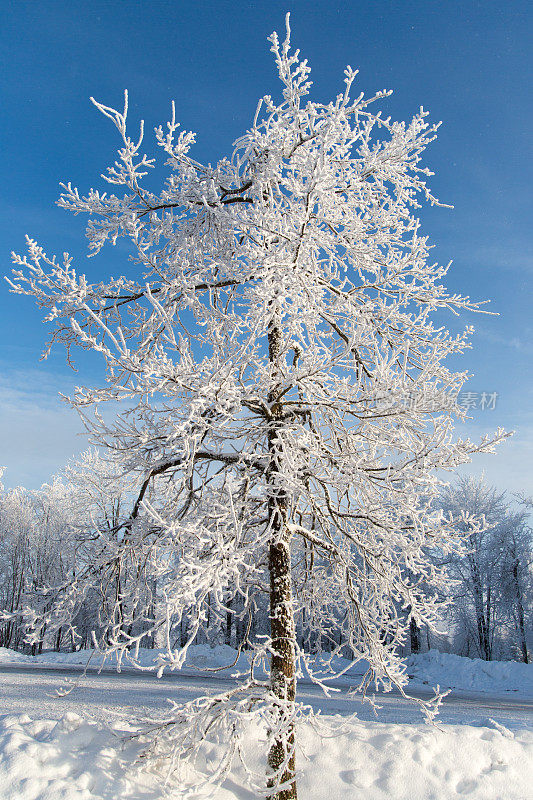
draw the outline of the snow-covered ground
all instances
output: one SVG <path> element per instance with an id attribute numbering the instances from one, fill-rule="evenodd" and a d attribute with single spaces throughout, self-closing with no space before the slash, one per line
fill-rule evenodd
<path id="1" fill-rule="evenodd" d="M 412 686 L 425 685 L 476 692 L 489 692 L 493 694 L 512 692 L 527 697 L 533 697 L 533 665 L 509 661 L 501 662 L 467 658 L 431 650 L 426 653 L 410 656 L 406 663 Z M 208 645 L 197 645 L 189 648 L 183 671 L 188 674 L 216 669 L 216 675 L 228 677 L 238 672 L 248 672 L 249 662 L 246 652 L 239 655 L 235 649 L 223 644 L 213 648 Z M 90 650 L 83 650 L 72 653 L 47 652 L 34 657 L 0 647 L 0 664 L 18 664 L 48 666 L 87 666 L 97 669 L 101 666 L 112 669 L 116 668 L 116 661 L 113 656 L 103 663 L 101 656 Z M 139 664 L 146 667 L 157 663 L 159 650 L 141 649 L 138 655 Z M 346 680 L 364 672 L 366 665 L 359 663 L 345 673 Z M 334 668 L 340 672 L 349 666 L 347 659 L 335 658 Z M 122 663 L 124 670 L 132 667 L 125 658 Z M 320 660 L 316 661 L 316 669 L 320 668 Z"/>
<path id="2" fill-rule="evenodd" d="M 496 725 L 491 727 L 447 726 L 440 730 L 428 726 L 367 723 L 350 724 L 336 736 L 322 738 L 306 723 L 299 727 L 300 796 L 308 800 L 351 800 L 363 796 L 368 800 L 449 800 L 464 796 L 472 800 L 528 800 L 533 778 L 533 732 L 513 733 Z M 133 765 L 141 745 L 128 739 L 128 730 L 118 723 L 111 727 L 69 713 L 59 721 L 33 721 L 26 715 L 4 717 L 0 722 L 0 797 L 4 800 L 128 800 L 154 800 L 162 798 L 161 787 L 155 775 Z M 232 776 L 215 794 L 216 800 L 252 800 L 256 795 L 246 788 L 242 770 L 237 764 Z M 265 751 L 264 732 L 250 729 L 248 744 L 254 768 L 261 770 Z M 187 780 L 182 778 L 181 785 L 173 787 L 173 800 L 192 796 L 186 793 Z M 217 758 L 217 745 L 210 745 L 203 756 L 209 759 Z"/>
<path id="3" fill-rule="evenodd" d="M 414 676 L 410 689 L 414 695 L 429 691 L 423 682 L 461 686 L 445 699 L 437 727 L 422 724 L 418 709 L 394 692 L 377 696 L 382 709 L 376 722 L 371 707 L 347 698 L 346 691 L 349 675 L 336 685 L 340 690 L 325 699 L 319 689 L 302 680 L 298 698 L 321 712 L 341 729 L 337 735 L 321 739 L 308 723 L 299 725 L 300 797 L 306 800 L 353 800 L 361 796 L 368 800 L 449 800 L 464 796 L 472 800 L 529 800 L 533 783 L 533 730 L 532 707 L 526 696 L 531 692 L 531 668 L 520 664 L 481 664 L 488 672 L 476 683 L 471 672 L 481 663 L 432 653 L 408 661 L 408 673 Z M 0 650 L 0 716 L 0 755 L 0 800 L 154 800 L 162 800 L 159 777 L 133 765 L 141 745 L 129 739 L 125 714 L 135 720 L 165 707 L 167 697 L 183 701 L 220 688 L 220 681 L 229 680 L 236 667 L 218 673 L 198 672 L 201 668 L 226 665 L 234 660 L 236 653 L 229 648 L 192 647 L 185 671 L 157 679 L 150 673 L 90 673 L 70 695 L 56 697 L 57 688 L 80 675 L 88 654 L 44 654 L 35 658 Z M 231 777 L 215 795 L 215 800 L 251 800 L 257 796 L 247 788 L 238 763 Z M 248 739 L 251 757 L 257 769 L 262 771 L 265 755 L 264 732 L 253 728 Z M 203 795 L 186 795 L 187 780 L 182 777 L 181 786 L 173 788 L 172 800 Z M 211 760 L 217 756 L 217 744 L 210 745 L 203 756 Z M 147 650 L 140 658 L 146 666 L 158 654 Z M 356 710 L 359 720 L 348 717 Z"/>

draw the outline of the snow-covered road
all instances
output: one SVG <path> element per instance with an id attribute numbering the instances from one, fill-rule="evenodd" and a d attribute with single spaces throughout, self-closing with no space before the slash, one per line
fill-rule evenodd
<path id="1" fill-rule="evenodd" d="M 92 671 L 82 678 L 79 668 L 57 667 L 52 668 L 17 665 L 0 665 L 0 714 L 15 714 L 26 713 L 35 718 L 61 718 L 65 712 L 73 712 L 82 716 L 92 715 L 107 721 L 118 712 L 132 712 L 139 717 L 166 706 L 166 698 L 185 701 L 205 693 L 220 691 L 228 682 L 227 678 L 177 673 L 157 679 L 153 674 L 125 672 L 118 674 L 109 670 L 98 674 Z M 510 728 L 533 728 L 533 703 L 528 699 L 511 696 L 507 697 L 455 691 L 445 698 L 439 717 L 440 723 L 482 725 L 491 719 Z M 349 714 L 356 711 L 361 720 L 376 720 L 371 706 L 346 697 L 347 681 L 341 691 L 329 698 L 325 697 L 319 688 L 302 681 L 299 687 L 299 699 L 326 714 Z M 386 694 L 380 693 L 377 699 L 382 708 L 377 719 L 381 722 L 404 723 L 418 723 L 422 721 L 417 705 L 392 692 Z M 66 681 L 78 681 L 78 686 L 66 697 L 57 697 L 57 691 L 66 686 Z M 410 693 L 419 697 L 426 697 L 430 694 L 425 688 L 411 686 Z"/>

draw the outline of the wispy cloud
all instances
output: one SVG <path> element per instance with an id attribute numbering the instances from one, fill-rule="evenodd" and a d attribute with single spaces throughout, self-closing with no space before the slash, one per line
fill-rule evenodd
<path id="1" fill-rule="evenodd" d="M 460 473 L 478 476 L 501 490 L 506 490 L 510 492 L 524 493 L 530 495 L 532 491 L 531 467 L 533 456 L 533 419 L 523 424 L 517 426 L 514 435 L 499 446 L 495 454 L 486 454 L 474 456 L 472 463 L 461 468 Z M 470 424 L 468 433 L 474 441 L 478 439 L 485 433 L 490 432 L 483 426 L 478 426 Z M 466 434 L 461 430 L 461 436 Z"/>
<path id="2" fill-rule="evenodd" d="M 524 330 L 525 336 L 506 336 L 487 329 L 480 326 L 476 326 L 475 334 L 480 337 L 494 344 L 498 344 L 512 349 L 521 353 L 529 353 L 533 352 L 533 338 L 530 330 Z"/>
<path id="3" fill-rule="evenodd" d="M 58 391 L 65 388 L 65 382 L 60 376 L 45 374 L 36 369 L 3 371 L 0 378 L 0 466 L 6 467 L 3 479 L 4 485 L 8 487 L 19 485 L 35 488 L 47 481 L 74 455 L 87 447 L 87 440 L 81 435 L 83 427 L 76 413 L 59 400 Z"/>

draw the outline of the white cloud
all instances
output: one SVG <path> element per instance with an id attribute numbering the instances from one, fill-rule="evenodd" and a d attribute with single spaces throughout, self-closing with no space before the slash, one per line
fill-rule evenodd
<path id="1" fill-rule="evenodd" d="M 25 485 L 30 488 L 36 488 L 46 481 L 74 455 L 87 447 L 87 440 L 82 436 L 83 426 L 76 413 L 58 398 L 59 389 L 67 390 L 71 388 L 61 376 L 45 374 L 36 369 L 5 372 L 0 378 L 0 466 L 6 466 L 3 481 L 5 486 Z"/>

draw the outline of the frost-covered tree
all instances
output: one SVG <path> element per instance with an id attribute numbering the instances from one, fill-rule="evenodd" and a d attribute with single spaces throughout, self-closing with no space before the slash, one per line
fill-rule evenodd
<path id="1" fill-rule="evenodd" d="M 527 512 L 514 509 L 507 495 L 478 479 L 465 477 L 446 488 L 441 499 L 442 507 L 464 535 L 464 547 L 444 559 L 450 574 L 455 580 L 451 616 L 456 640 L 462 643 L 461 654 L 474 655 L 490 661 L 509 651 L 510 640 L 517 643 L 521 659 L 528 662 L 526 629 L 531 593 L 532 532 L 527 523 Z"/>
<path id="2" fill-rule="evenodd" d="M 458 583 L 455 595 L 455 614 L 467 638 L 474 642 L 476 656 L 488 661 L 492 660 L 494 639 L 498 621 L 499 605 L 499 578 L 502 554 L 498 529 L 507 511 L 504 494 L 474 478 L 464 477 L 446 489 L 442 498 L 442 505 L 447 514 L 453 519 L 457 529 L 463 533 L 465 549 L 451 554 L 446 560 L 449 572 Z"/>
<path id="3" fill-rule="evenodd" d="M 23 607 L 29 581 L 30 552 L 34 520 L 33 508 L 26 493 L 20 488 L 4 492 L 1 486 L 0 493 L 0 611 L 5 610 L 11 613 L 20 611 Z M 24 632 L 18 618 L 14 616 L 3 620 L 0 629 L 0 647 L 18 648 L 24 640 Z"/>
<path id="4" fill-rule="evenodd" d="M 46 587 L 55 586 L 71 576 L 75 555 L 74 537 L 77 530 L 77 512 L 73 509 L 71 488 L 55 477 L 49 484 L 44 484 L 39 490 L 29 491 L 21 487 L 0 493 L 0 619 L 5 620 L 0 631 L 0 641 L 2 646 L 22 649 L 26 643 L 24 632 L 17 615 L 31 608 L 39 617 L 39 637 L 33 640 L 34 649 L 41 648 L 47 629 L 46 610 L 51 610 L 51 604 L 45 591 Z M 48 643 L 59 649 L 63 630 L 56 626 L 54 633 L 54 640 Z"/>
<path id="5" fill-rule="evenodd" d="M 267 793 L 281 800 L 296 797 L 295 722 L 305 710 L 296 700 L 296 674 L 312 667 L 307 653 L 297 645 L 296 627 L 302 615 L 311 631 L 328 631 L 335 620 L 337 647 L 349 648 L 355 661 L 366 659 L 370 666 L 362 686 L 373 680 L 405 686 L 406 678 L 397 650 L 407 634 L 411 620 L 432 624 L 445 574 L 431 563 L 428 550 L 438 545 L 445 553 L 454 546 L 454 531 L 431 505 L 439 489 L 435 471 L 453 469 L 479 450 L 490 451 L 502 432 L 477 444 L 453 437 L 454 419 L 464 417 L 456 398 L 467 374 L 449 371 L 445 359 L 466 349 L 471 328 L 456 336 L 431 321 L 435 310 L 479 310 L 478 304 L 443 288 L 447 268 L 433 264 L 415 214 L 421 198 L 434 203 L 420 155 L 437 133 L 423 109 L 407 124 L 384 118 L 372 108 L 387 92 L 369 98 L 350 95 L 356 72 L 347 67 L 344 90 L 328 104 L 309 100 L 309 66 L 290 50 L 288 23 L 285 42 L 270 37 L 284 96 L 278 102 L 267 95 L 259 104 L 251 126 L 215 166 L 199 164 L 190 154 L 195 135 L 179 131 L 175 117 L 155 135 L 169 173 L 163 188 L 148 188 L 145 180 L 156 160 L 142 154 L 143 129 L 136 141 L 126 132 L 127 98 L 123 112 L 94 103 L 115 125 L 122 140 L 117 160 L 104 177 L 117 194 L 91 190 L 85 197 L 67 183 L 58 205 L 89 216 L 87 235 L 93 256 L 122 239 L 130 242 L 132 257 L 122 276 L 102 281 L 80 273 L 69 254 L 57 261 L 28 239 L 29 256 L 15 256 L 13 291 L 32 296 L 55 325 L 53 341 L 99 352 L 106 366 L 106 382 L 97 388 L 79 388 L 70 402 L 84 413 L 94 443 L 112 453 L 138 487 L 131 511 L 116 525 L 116 538 L 103 537 L 97 558 L 77 580 L 56 592 L 58 608 L 99 581 L 107 584 L 124 569 L 132 585 L 118 592 L 104 648 L 129 653 L 153 631 L 163 631 L 168 645 L 158 669 L 181 667 L 190 644 L 211 613 L 223 620 L 237 594 L 244 617 L 252 620 L 261 596 L 269 597 L 270 634 L 254 647 L 251 669 L 235 689 L 176 709 L 157 727 L 156 748 L 172 750 L 176 757 L 194 757 L 204 740 L 217 735 L 228 744 L 227 757 L 214 770 L 212 780 L 221 780 L 243 740 L 250 715 L 261 718 L 268 733 Z M 138 594 L 149 579 L 156 579 L 164 600 L 148 613 Z M 117 401 L 130 405 L 111 422 L 85 412 L 88 407 Z M 131 635 L 115 619 L 131 611 L 135 606 L 149 624 Z M 189 618 L 188 638 L 176 646 L 174 634 L 184 614 Z M 268 660 L 269 681 L 254 667 Z"/>
<path id="6" fill-rule="evenodd" d="M 517 634 L 517 650 L 523 663 L 529 663 L 528 642 L 527 630 L 531 630 L 530 620 L 533 603 L 533 532 L 527 523 L 528 515 L 526 511 L 508 512 L 498 527 L 496 534 L 496 544 L 501 553 L 499 580 L 499 587 L 502 608 L 509 611 Z"/>
<path id="7" fill-rule="evenodd" d="M 120 521 L 122 508 L 127 501 L 130 482 L 126 475 L 121 475 L 116 463 L 103 458 L 96 449 L 88 449 L 69 462 L 61 472 L 61 478 L 71 487 L 73 514 L 78 513 L 80 524 L 99 530 L 115 530 Z"/>
<path id="8" fill-rule="evenodd" d="M 103 458 L 97 450 L 89 449 L 67 464 L 60 476 L 70 487 L 70 512 L 72 523 L 77 528 L 76 543 L 75 573 L 72 578 L 91 570 L 95 558 L 100 551 L 102 542 L 106 542 L 107 550 L 116 547 L 124 509 L 131 500 L 130 480 L 114 461 Z M 117 610 L 124 606 L 124 602 L 117 606 L 117 597 L 122 597 L 130 579 L 123 569 L 116 571 L 114 578 L 104 584 L 100 581 L 84 581 L 86 592 L 75 592 L 70 596 L 73 605 L 65 616 L 69 623 L 73 640 L 79 646 L 88 646 L 95 635 L 98 640 L 105 636 L 110 621 Z M 134 621 L 122 619 L 124 629 L 132 627 Z M 142 595 L 150 595 L 150 584 Z M 120 624 L 119 616 L 116 623 Z"/>
<path id="9" fill-rule="evenodd" d="M 30 569 L 31 589 L 26 598 L 26 605 L 41 612 L 40 640 L 32 643 L 40 648 L 48 627 L 47 611 L 53 614 L 53 603 L 47 589 L 71 580 L 75 571 L 76 551 L 77 551 L 75 538 L 78 531 L 79 515 L 73 504 L 73 489 L 56 475 L 49 484 L 44 484 L 38 491 L 28 492 L 33 511 L 34 521 L 31 540 L 30 557 Z M 60 624 L 52 626 L 54 649 L 59 650 L 63 635 L 67 633 Z"/>

